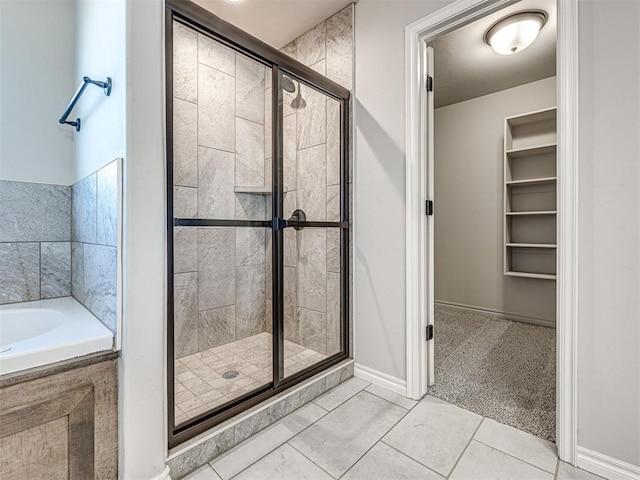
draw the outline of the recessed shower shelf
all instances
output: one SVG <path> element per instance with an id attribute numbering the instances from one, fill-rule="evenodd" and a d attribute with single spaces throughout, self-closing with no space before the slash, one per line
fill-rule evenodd
<path id="1" fill-rule="evenodd" d="M 234 192 L 237 193 L 252 194 L 259 195 L 272 195 L 272 186 L 234 186 Z M 289 192 L 287 186 L 283 186 L 283 193 Z"/>

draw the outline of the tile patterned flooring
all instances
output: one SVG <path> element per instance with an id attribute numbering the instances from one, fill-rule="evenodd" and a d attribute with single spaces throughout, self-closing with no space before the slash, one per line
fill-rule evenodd
<path id="1" fill-rule="evenodd" d="M 175 363 L 175 405 L 176 425 L 184 421 L 271 382 L 272 374 L 272 335 L 266 332 L 177 359 Z M 285 340 L 284 344 L 285 362 L 285 377 L 327 358 L 326 355 L 289 341 Z M 229 371 L 237 371 L 240 375 L 231 379 L 225 379 L 222 375 Z"/>
<path id="2" fill-rule="evenodd" d="M 471 412 L 431 396 L 416 402 L 356 378 L 352 378 L 248 439 L 185 478 L 191 480 L 409 480 L 413 479 L 436 480 L 522 479 L 529 480 L 600 480 L 596 476 L 557 460 L 554 443 Z"/>

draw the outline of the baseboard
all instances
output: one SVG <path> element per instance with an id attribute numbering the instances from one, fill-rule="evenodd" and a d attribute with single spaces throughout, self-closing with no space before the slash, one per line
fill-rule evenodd
<path id="1" fill-rule="evenodd" d="M 164 471 L 160 474 L 156 476 L 149 480 L 171 480 L 170 474 L 170 470 L 169 466 L 167 466 Z"/>
<path id="2" fill-rule="evenodd" d="M 640 466 L 636 466 L 579 446 L 577 448 L 577 466 L 582 469 L 610 480 L 640 480 Z"/>
<path id="3" fill-rule="evenodd" d="M 406 381 L 402 379 L 383 373 L 373 369 L 356 363 L 354 367 L 354 376 L 358 377 L 371 383 L 406 397 Z"/>
<path id="4" fill-rule="evenodd" d="M 484 308 L 444 301 L 437 300 L 433 303 L 437 306 L 441 306 L 453 308 L 465 311 L 468 311 L 498 318 L 541 326 L 552 328 L 556 327 L 555 321 L 548 320 L 514 314 L 506 313 Z"/>

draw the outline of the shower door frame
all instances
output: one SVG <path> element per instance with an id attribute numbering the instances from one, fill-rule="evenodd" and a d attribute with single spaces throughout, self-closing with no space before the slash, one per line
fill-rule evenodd
<path id="1" fill-rule="evenodd" d="M 345 88 L 188 0 L 165 0 L 166 133 L 167 243 L 167 363 L 168 447 L 172 448 L 257 404 L 350 357 L 349 293 L 349 191 L 348 182 L 350 151 L 349 138 L 350 92 Z M 270 228 L 272 233 L 272 266 L 273 312 L 272 379 L 271 383 L 219 407 L 194 417 L 179 426 L 175 426 L 174 357 L 174 301 L 173 230 L 174 226 L 199 227 L 253 227 Z M 174 20 L 233 49 L 272 69 L 272 181 L 272 214 L 270 220 L 175 219 L 173 214 L 173 26 Z M 304 228 L 340 228 L 340 286 L 341 296 L 340 303 L 341 351 L 288 377 L 284 377 L 284 271 L 283 244 L 284 228 L 293 227 L 283 216 L 283 97 L 281 80 L 284 73 L 321 92 L 341 104 L 340 187 L 340 222 L 304 222 Z"/>

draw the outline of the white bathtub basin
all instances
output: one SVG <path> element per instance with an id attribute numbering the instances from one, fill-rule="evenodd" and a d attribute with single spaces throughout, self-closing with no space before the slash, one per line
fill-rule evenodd
<path id="1" fill-rule="evenodd" d="M 0 375 L 48 364 L 100 351 L 109 350 L 113 348 L 113 333 L 85 308 L 72 297 L 60 298 L 0 306 Z"/>

